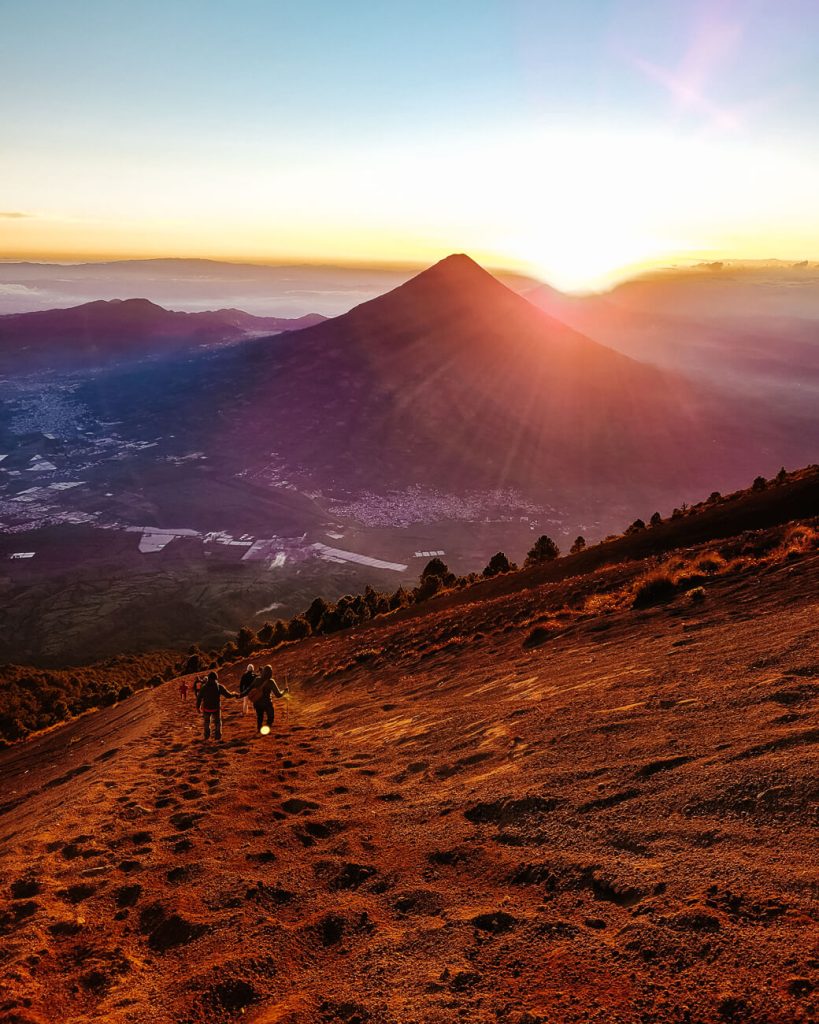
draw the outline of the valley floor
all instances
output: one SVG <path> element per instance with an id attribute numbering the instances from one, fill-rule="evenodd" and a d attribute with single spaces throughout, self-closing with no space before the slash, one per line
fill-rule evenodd
<path id="1" fill-rule="evenodd" d="M 197 717 L 172 682 L 0 754 L 0 838 L 4 879 L 0 905 L 0 1021 L 27 1024 L 46 1021 L 177 1022 L 245 1020 L 257 1023 L 441 1024 L 445 1022 L 702 1024 L 729 1021 L 804 1024 L 817 1016 L 816 836 L 819 667 L 819 555 L 708 584 L 702 605 L 682 599 L 652 611 L 630 611 L 578 623 L 534 650 L 525 651 L 516 613 L 537 608 L 547 588 L 436 609 L 275 651 L 276 676 L 289 678 L 294 696 L 270 737 L 259 738 L 237 702 L 227 702 L 222 745 L 201 741 Z M 236 686 L 239 665 L 222 679 Z"/>

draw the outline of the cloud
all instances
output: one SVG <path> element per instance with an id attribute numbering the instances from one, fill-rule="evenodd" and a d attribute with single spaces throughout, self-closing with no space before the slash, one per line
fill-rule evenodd
<path id="1" fill-rule="evenodd" d="M 15 219 L 30 218 L 34 215 L 25 212 L 17 211 L 0 211 L 0 219 Z"/>

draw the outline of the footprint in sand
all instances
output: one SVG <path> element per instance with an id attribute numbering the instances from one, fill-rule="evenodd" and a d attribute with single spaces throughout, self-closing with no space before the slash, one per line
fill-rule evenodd
<path id="1" fill-rule="evenodd" d="M 97 891 L 97 886 L 87 883 L 76 883 L 56 892 L 58 898 L 75 905 L 84 901 L 94 895 Z"/>
<path id="2" fill-rule="evenodd" d="M 282 808 L 286 813 L 294 815 L 297 814 L 309 814 L 320 808 L 320 804 L 311 800 L 294 797 L 283 802 Z"/>
<path id="3" fill-rule="evenodd" d="M 41 883 L 35 878 L 31 876 L 28 876 L 15 880 L 10 887 L 11 897 L 16 900 L 30 899 L 40 894 L 43 888 Z"/>
<path id="4" fill-rule="evenodd" d="M 113 894 L 116 906 L 121 909 L 123 908 L 135 906 L 142 894 L 143 889 L 139 883 L 121 886 L 115 890 Z"/>
<path id="5" fill-rule="evenodd" d="M 142 870 L 143 866 L 141 862 L 135 859 L 129 858 L 120 862 L 118 866 L 118 870 L 125 874 L 131 874 Z"/>

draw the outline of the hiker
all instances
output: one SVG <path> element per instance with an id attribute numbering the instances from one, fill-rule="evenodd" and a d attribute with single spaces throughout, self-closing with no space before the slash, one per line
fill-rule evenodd
<path id="1" fill-rule="evenodd" d="M 244 716 L 250 713 L 251 703 L 248 697 L 248 693 L 252 690 L 257 682 L 257 678 L 253 664 L 248 664 L 247 669 L 240 679 L 239 690 L 239 694 L 243 699 L 242 711 Z"/>
<path id="2" fill-rule="evenodd" d="M 216 671 L 211 671 L 200 688 L 197 697 L 197 711 L 201 710 L 203 714 L 204 726 L 204 740 L 210 739 L 212 721 L 214 728 L 214 738 L 218 741 L 222 739 L 221 704 L 221 697 L 237 698 L 238 694 L 228 690 L 219 682 Z"/>
<path id="3" fill-rule="evenodd" d="M 269 729 L 274 721 L 274 710 L 271 697 L 283 698 L 289 691 L 289 686 L 281 690 L 273 677 L 272 665 L 265 665 L 253 689 L 248 693 L 248 697 L 252 703 L 256 712 L 257 726 L 257 732 L 261 732 L 264 718 Z"/>
<path id="4" fill-rule="evenodd" d="M 188 691 L 188 683 L 187 678 L 183 678 L 179 685 L 179 692 L 182 700 L 184 703 L 187 699 Z"/>

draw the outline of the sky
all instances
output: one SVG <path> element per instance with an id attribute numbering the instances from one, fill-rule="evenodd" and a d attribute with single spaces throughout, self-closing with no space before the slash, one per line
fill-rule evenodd
<path id="1" fill-rule="evenodd" d="M 344 0 L 230 0 L 0 0 L 0 257 L 66 260 L 197 255 L 237 261 L 424 264 L 461 250 L 490 266 L 525 271 L 570 291 L 603 287 L 639 269 L 679 261 L 730 258 L 819 259 L 819 0 Z"/>

